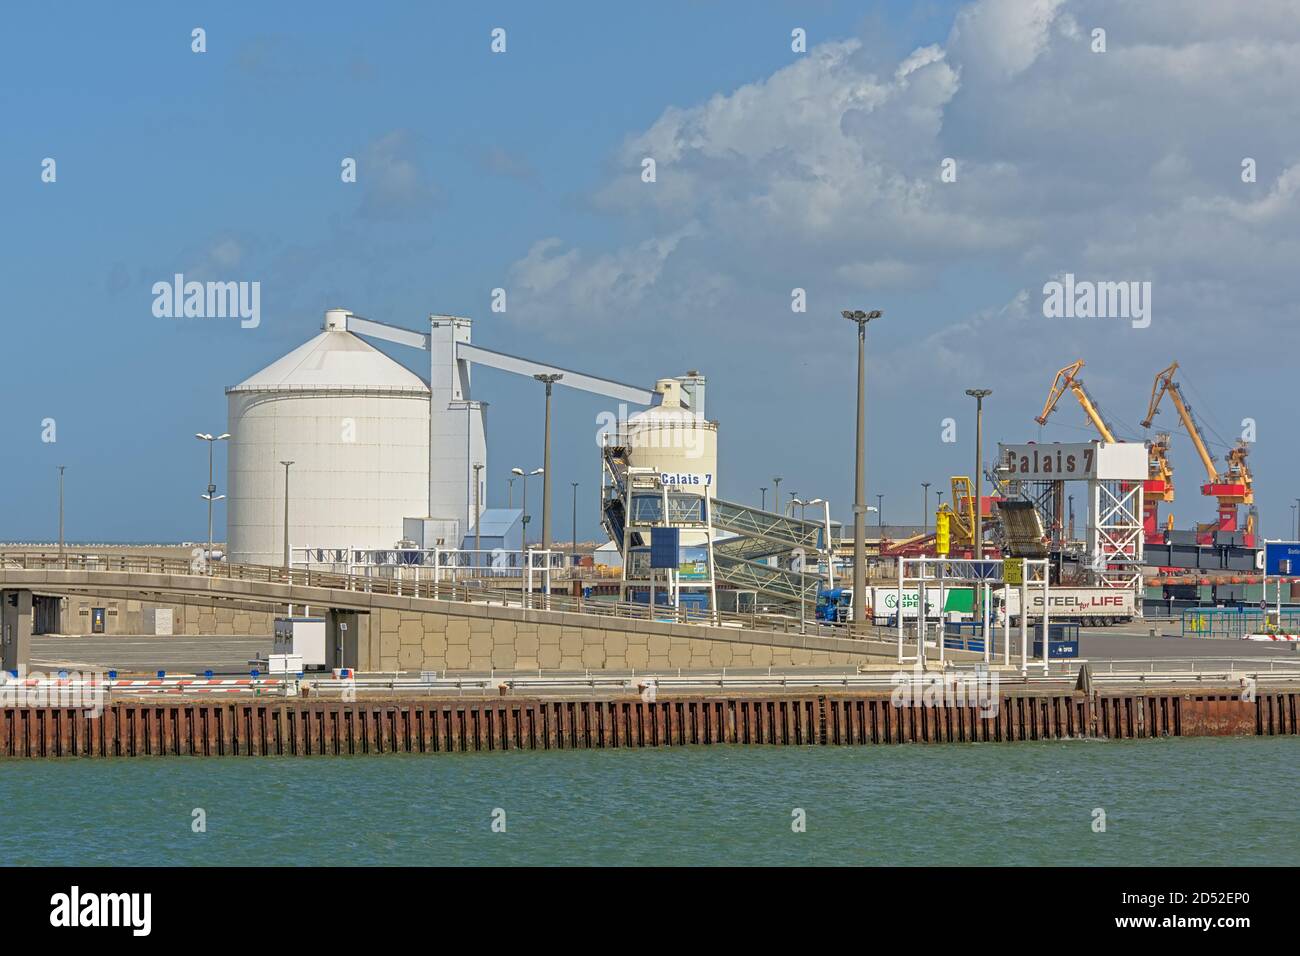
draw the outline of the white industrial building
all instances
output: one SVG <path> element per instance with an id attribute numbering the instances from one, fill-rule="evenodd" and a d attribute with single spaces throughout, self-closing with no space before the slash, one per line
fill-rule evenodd
<path id="1" fill-rule="evenodd" d="M 290 539 L 295 546 L 319 542 L 338 547 L 388 548 L 401 538 L 403 516 L 424 514 L 428 501 L 429 419 L 430 390 L 421 378 L 345 329 L 340 316 L 329 312 L 323 332 L 239 384 L 227 389 L 230 434 L 227 520 L 230 561 L 280 565 L 283 561 L 285 485 L 284 461 L 290 461 Z"/>
<path id="2" fill-rule="evenodd" d="M 594 392 L 628 404 L 651 406 L 661 401 L 660 393 L 471 345 L 470 319 L 431 314 L 427 331 L 416 331 L 369 320 L 342 309 L 331 309 L 318 336 L 227 391 L 229 410 L 229 458 L 228 549 L 231 562 L 281 564 L 284 560 L 285 461 L 290 461 L 288 537 L 291 548 L 390 550 L 403 541 L 416 549 L 457 548 L 474 529 L 473 465 L 482 464 L 478 502 L 486 508 L 487 448 L 484 425 L 485 403 L 475 400 L 470 391 L 471 364 L 482 364 L 518 374 L 558 376 L 558 385 Z M 431 360 L 428 382 L 364 342 L 362 335 L 428 351 Z M 703 399 L 704 377 L 689 375 L 683 404 L 696 388 Z"/>

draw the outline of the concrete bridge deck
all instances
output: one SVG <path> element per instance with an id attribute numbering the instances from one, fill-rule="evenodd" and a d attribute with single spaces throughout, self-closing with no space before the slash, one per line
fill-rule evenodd
<path id="1" fill-rule="evenodd" d="M 214 564 L 211 574 L 196 573 L 187 560 L 128 555 L 57 555 L 0 552 L 0 589 L 4 594 L 4 667 L 12 669 L 29 663 L 32 595 L 118 594 L 136 599 L 212 605 L 262 605 L 279 612 L 289 607 L 327 617 L 330 664 L 366 670 L 436 670 L 443 671 L 692 668 L 791 666 L 862 666 L 894 660 L 895 645 L 887 641 L 847 637 L 843 628 L 807 626 L 805 634 L 790 619 L 720 613 L 716 616 L 554 595 L 500 591 L 428 580 L 418 581 L 258 565 Z M 954 660 L 978 660 L 978 655 L 950 651 Z"/>

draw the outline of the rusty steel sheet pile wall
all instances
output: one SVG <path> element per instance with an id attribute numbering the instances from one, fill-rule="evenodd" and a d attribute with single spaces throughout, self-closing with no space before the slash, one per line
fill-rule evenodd
<path id="1" fill-rule="evenodd" d="M 1081 694 L 1053 693 L 1002 696 L 995 714 L 984 718 L 976 706 L 894 706 L 887 695 L 812 694 L 789 696 L 686 696 L 649 702 L 636 698 L 570 700 L 509 698 L 404 701 L 396 699 L 341 703 L 314 701 L 129 701 L 110 704 L 99 717 L 66 707 L 11 707 L 0 710 L 0 757 L 284 755 L 288 756 L 651 747 L 714 744 L 769 745 L 840 745 L 961 742 L 1000 742 L 1073 738 L 1154 738 L 1172 736 L 1296 735 L 1300 692 L 1262 693 L 1252 702 L 1236 694 L 1168 693 L 1086 696 Z"/>

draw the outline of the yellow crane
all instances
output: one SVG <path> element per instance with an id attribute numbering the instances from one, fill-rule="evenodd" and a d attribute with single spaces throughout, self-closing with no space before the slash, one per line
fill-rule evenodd
<path id="1" fill-rule="evenodd" d="M 942 526 L 945 531 L 938 537 L 942 539 L 943 548 L 937 552 L 943 554 L 972 552 L 974 543 L 973 519 L 975 506 L 972 480 L 967 476 L 950 476 L 953 505 L 946 503 L 941 504 L 936 511 L 936 528 Z"/>
<path id="2" fill-rule="evenodd" d="M 1040 425 L 1044 425 L 1066 391 L 1072 392 L 1089 420 L 1104 442 L 1111 443 L 1118 441 L 1077 375 L 1086 362 L 1080 359 L 1057 372 L 1040 415 L 1035 420 Z M 1062 515 L 1064 508 L 1064 486 L 1058 482 L 1053 490 L 1052 513 L 1054 517 L 1052 527 L 1047 530 L 1055 544 L 1063 540 Z"/>
<path id="3" fill-rule="evenodd" d="M 1090 421 L 1105 442 L 1112 443 L 1117 441 L 1084 387 L 1083 383 L 1077 376 L 1085 361 L 1081 359 L 1057 372 L 1042 411 L 1035 419 L 1039 425 L 1045 425 L 1051 413 L 1064 393 L 1068 390 L 1073 393 Z"/>
<path id="4" fill-rule="evenodd" d="M 1200 525 L 1202 531 L 1237 531 L 1238 504 L 1253 504 L 1253 477 L 1246 462 L 1249 447 L 1245 442 L 1240 442 L 1226 455 L 1226 466 L 1222 473 L 1218 470 L 1178 384 L 1173 378 L 1180 365 L 1176 361 L 1156 375 L 1145 421 L 1141 423 L 1144 428 L 1149 428 L 1165 394 L 1169 395 L 1206 471 L 1207 483 L 1201 487 L 1202 494 L 1217 498 L 1219 510 L 1218 524 Z M 1253 516 L 1248 516 L 1245 529 L 1247 546 L 1253 546 Z"/>
<path id="5" fill-rule="evenodd" d="M 951 511 L 951 535 L 954 546 L 959 550 L 966 551 L 974 548 L 974 517 L 976 505 L 973 482 L 969 476 L 950 476 L 952 501 L 955 507 Z"/>
<path id="6" fill-rule="evenodd" d="M 1148 479 L 1144 482 L 1143 519 L 1145 538 L 1150 543 L 1161 543 L 1162 535 L 1158 514 L 1159 502 L 1172 503 L 1175 499 L 1175 490 L 1172 477 L 1172 467 L 1168 456 L 1171 438 L 1170 434 L 1161 432 L 1148 442 Z M 1174 525 L 1174 515 L 1166 515 L 1165 530 L 1172 530 Z"/>

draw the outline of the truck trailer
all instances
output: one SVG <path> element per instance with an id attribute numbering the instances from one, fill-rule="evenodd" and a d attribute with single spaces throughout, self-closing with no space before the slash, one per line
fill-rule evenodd
<path id="1" fill-rule="evenodd" d="M 1100 587 L 1050 587 L 1048 594 L 1049 622 L 1101 626 L 1132 622 L 1137 617 L 1135 595 L 1132 590 Z M 1020 589 L 1014 586 L 1007 589 L 1007 608 L 1003 608 L 1001 590 L 992 591 L 992 618 L 1000 625 L 1009 609 L 1012 627 L 1018 626 L 1020 614 Z M 1031 586 L 1029 590 L 1029 612 L 1031 621 L 1042 616 L 1043 596 L 1040 589 Z"/>
<path id="2" fill-rule="evenodd" d="M 853 588 L 832 588 L 819 593 L 816 615 L 818 620 L 830 623 L 846 623 L 852 620 Z M 869 601 L 865 617 L 876 623 L 894 622 L 899 611 L 898 587 L 872 587 L 867 589 Z M 968 586 L 949 586 L 944 589 L 943 613 L 971 615 L 974 607 L 974 589 Z M 920 600 L 918 587 L 903 588 L 902 615 L 904 620 L 916 620 Z M 940 613 L 938 586 L 926 588 L 926 619 L 938 621 Z"/>

